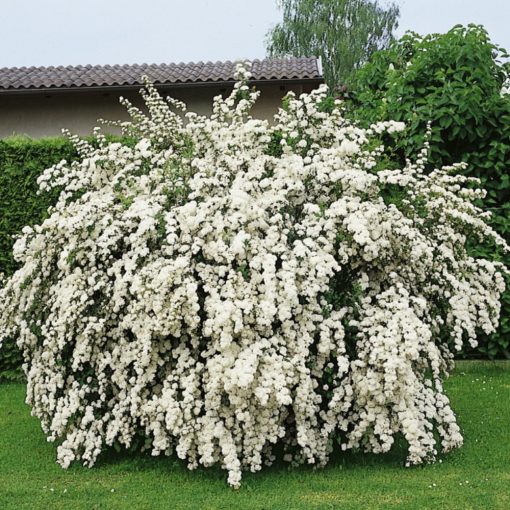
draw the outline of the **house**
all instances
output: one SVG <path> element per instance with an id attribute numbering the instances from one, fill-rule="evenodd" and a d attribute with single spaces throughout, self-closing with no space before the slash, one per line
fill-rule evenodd
<path id="1" fill-rule="evenodd" d="M 219 94 L 227 95 L 233 86 L 236 62 L 227 61 L 168 64 L 116 65 L 0 68 L 0 138 L 16 134 L 29 136 L 35 138 L 60 135 L 64 127 L 77 134 L 90 134 L 99 118 L 114 120 L 127 119 L 125 108 L 118 103 L 120 95 L 127 98 L 137 105 L 142 104 L 139 92 L 142 76 L 147 75 L 164 95 L 170 95 L 185 102 L 189 110 L 204 114 L 211 112 L 212 98 Z M 254 117 L 269 118 L 277 109 L 283 96 L 291 90 L 297 93 L 308 92 L 323 82 L 317 59 L 309 57 L 253 60 L 251 83 L 261 91 L 261 96 L 253 112 Z M 111 132 L 116 132 L 115 128 L 107 128 Z"/>

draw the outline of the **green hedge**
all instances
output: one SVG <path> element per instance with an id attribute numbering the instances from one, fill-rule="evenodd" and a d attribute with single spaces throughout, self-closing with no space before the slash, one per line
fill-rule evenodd
<path id="1" fill-rule="evenodd" d="M 67 139 L 59 138 L 35 140 L 27 138 L 8 138 L 0 141 L 0 273 L 9 276 L 17 269 L 17 265 L 12 256 L 12 247 L 15 241 L 14 236 L 19 233 L 23 226 L 36 224 L 42 221 L 47 215 L 47 209 L 56 200 L 57 192 L 37 195 L 37 179 L 43 170 L 57 163 L 63 159 L 71 160 L 76 157 L 75 149 Z M 2 346 L 0 354 L 0 379 L 7 380 L 16 380 L 21 378 L 20 366 L 21 360 L 14 339 Z"/>
<path id="2" fill-rule="evenodd" d="M 409 127 L 396 144 L 395 151 L 391 156 L 402 160 L 415 157 L 422 146 L 428 121 L 432 128 L 430 158 L 432 168 L 460 161 L 467 162 L 466 174 L 480 178 L 488 194 L 481 206 L 493 212 L 492 225 L 510 243 L 510 95 L 501 92 L 505 85 L 510 85 L 510 65 L 506 51 L 491 42 L 485 28 L 470 24 L 468 27 L 457 26 L 445 34 L 434 34 L 423 37 L 410 32 L 386 50 L 375 53 L 367 64 L 358 71 L 352 84 L 348 106 L 350 114 L 363 124 L 386 120 L 404 121 Z M 504 295 L 500 329 L 490 337 L 481 336 L 477 351 L 465 352 L 465 356 L 510 357 L 510 278 L 507 278 L 507 290 Z M 493 246 L 478 246 L 472 250 L 473 254 L 504 261 L 510 268 L 510 254 L 499 253 Z"/>
<path id="3" fill-rule="evenodd" d="M 16 236 L 24 226 L 38 224 L 48 216 L 47 209 L 55 203 L 58 196 L 58 190 L 38 195 L 37 179 L 44 170 L 63 160 L 72 161 L 79 156 L 68 138 L 47 138 L 34 140 L 26 137 L 12 137 L 0 140 L 0 272 L 9 277 L 18 267 L 12 256 L 12 249 Z M 22 379 L 21 365 L 22 361 L 14 339 L 2 344 L 0 352 L 0 381 L 17 381 Z M 132 146 L 137 142 L 133 138 L 105 135 L 109 141 L 119 141 Z M 87 141 L 94 144 L 94 137 L 86 137 Z"/>

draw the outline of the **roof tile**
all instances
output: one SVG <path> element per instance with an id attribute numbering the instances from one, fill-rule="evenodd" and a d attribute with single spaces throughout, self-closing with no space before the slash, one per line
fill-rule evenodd
<path id="1" fill-rule="evenodd" d="M 0 68 L 0 91 L 31 90 L 54 88 L 81 88 L 107 86 L 141 86 L 142 76 L 146 75 L 156 84 L 223 82 L 233 81 L 237 62 L 225 61 L 223 62 L 211 62 L 152 64 L 76 66 L 22 67 Z M 322 79 L 316 57 L 292 57 L 271 59 L 252 60 L 252 80 L 274 80 L 287 79 L 291 80 Z"/>

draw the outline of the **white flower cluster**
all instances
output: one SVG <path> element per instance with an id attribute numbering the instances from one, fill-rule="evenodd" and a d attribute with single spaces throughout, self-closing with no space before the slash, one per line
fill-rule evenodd
<path id="1" fill-rule="evenodd" d="M 508 76 L 505 80 L 502 86 L 501 91 L 500 93 L 501 97 L 509 96 L 510 94 L 510 76 Z"/>
<path id="2" fill-rule="evenodd" d="M 51 441 L 58 442 L 58 461 L 65 467 L 78 458 L 90 466 L 110 444 L 130 446 L 140 436 L 154 455 L 175 453 L 192 468 L 219 464 L 228 471 L 229 484 L 239 486 L 243 469 L 256 471 L 275 460 L 277 443 L 286 461 L 324 465 L 336 443 L 342 448 L 387 452 L 399 433 L 407 439 L 409 464 L 433 460 L 439 448 L 446 451 L 463 442 L 442 383 L 451 367 L 452 353 L 482 330 L 490 334 L 498 323 L 503 266 L 468 256 L 465 240 L 474 236 L 504 245 L 472 202 L 483 195 L 476 182 L 456 174 L 454 167 L 424 173 L 427 146 L 417 161 L 399 169 L 384 168 L 383 149 L 374 139 L 405 127 L 389 121 L 363 130 L 343 119 L 340 102 L 331 103 L 325 86 L 298 97 L 290 93 L 272 122 L 253 119 L 249 113 L 259 94 L 247 86 L 248 71 L 240 64 L 238 82 L 229 98 L 216 97 L 210 118 L 187 112 L 181 102 L 163 99 L 148 82 L 144 94 L 148 115 L 124 101 L 133 120 L 119 124 L 138 144 L 108 143 L 98 130 L 95 147 L 72 136 L 82 159 L 72 163 L 62 162 L 42 174 L 39 188 L 61 187 L 60 199 L 45 221 L 34 227 L 25 227 L 14 248 L 21 267 L 0 289 L 0 337 L 17 336 L 28 381 L 27 400 Z"/>

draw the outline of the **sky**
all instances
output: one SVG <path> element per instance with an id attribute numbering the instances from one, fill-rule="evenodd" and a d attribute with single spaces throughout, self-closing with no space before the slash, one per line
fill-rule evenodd
<path id="1" fill-rule="evenodd" d="M 276 5 L 276 0 L 16 0 L 0 0 L 0 67 L 94 64 L 119 64 L 230 60 L 260 58 L 265 57 L 265 37 L 269 29 L 281 20 L 281 14 Z M 409 29 L 421 33 L 444 32 L 456 24 L 476 23 L 485 25 L 495 43 L 510 49 L 510 0 L 396 0 L 401 9 L 399 36 Z"/>

